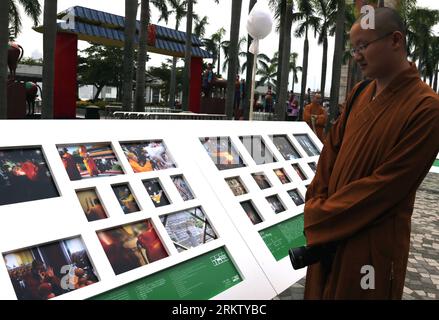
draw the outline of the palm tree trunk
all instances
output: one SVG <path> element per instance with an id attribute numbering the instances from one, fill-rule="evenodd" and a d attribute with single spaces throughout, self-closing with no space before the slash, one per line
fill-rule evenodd
<path id="1" fill-rule="evenodd" d="M 331 126 L 332 122 L 335 118 L 338 113 L 339 94 L 340 88 L 340 84 L 342 61 L 343 54 L 344 50 L 345 18 L 346 3 L 345 0 L 339 0 L 338 5 L 336 25 L 335 45 L 334 52 L 333 66 L 331 86 L 330 107 L 330 118 L 329 116 L 326 128 L 326 132 L 328 132 Z"/>
<path id="2" fill-rule="evenodd" d="M 147 51 L 148 32 L 149 18 L 149 0 L 141 0 L 141 20 L 139 38 L 138 62 L 137 64 L 136 89 L 135 110 L 138 112 L 145 112 L 145 87 L 146 79 L 145 79 Z"/>
<path id="3" fill-rule="evenodd" d="M 246 81 L 246 88 L 245 97 L 243 103 L 243 115 L 245 120 L 249 120 L 249 116 L 251 95 L 251 89 L 254 84 L 252 82 L 253 58 L 254 60 L 253 54 L 249 52 L 250 45 L 253 40 L 253 38 L 249 35 L 248 34 L 247 49 L 247 58 Z M 249 13 L 250 13 L 257 1 L 258 0 L 250 0 L 249 7 Z"/>
<path id="4" fill-rule="evenodd" d="M 2 50 L 0 50 L 0 119 L 7 119 L 7 60 L 8 50 L 5 49 L 8 47 L 8 38 L 9 32 L 8 28 L 9 24 L 9 19 L 8 15 L 9 9 L 9 1 L 1 1 L 0 6 L 0 48 L 5 48 Z"/>
<path id="5" fill-rule="evenodd" d="M 176 82 L 176 73 L 177 61 L 177 57 L 173 57 L 172 64 L 171 74 L 170 85 L 169 99 L 168 106 L 170 108 L 174 108 L 175 106 L 175 102 Z M 175 30 L 178 31 L 179 27 L 179 21 L 176 21 L 176 25 Z"/>
<path id="6" fill-rule="evenodd" d="M 305 100 L 305 95 L 307 83 L 308 61 L 309 48 L 308 31 L 308 27 L 306 27 L 304 45 L 304 52 L 302 68 L 301 92 L 300 101 L 299 115 L 299 119 L 302 119 L 303 112 Z"/>
<path id="7" fill-rule="evenodd" d="M 221 45 L 222 39 L 220 39 L 218 47 L 218 63 L 217 74 L 219 77 L 220 73 L 221 67 L 220 61 L 221 63 L 221 50 L 222 46 Z"/>
<path id="8" fill-rule="evenodd" d="M 230 37 L 229 57 L 228 74 L 227 82 L 226 103 L 226 112 L 227 118 L 231 120 L 233 116 L 234 103 L 235 91 L 235 81 L 237 72 L 238 60 L 238 54 L 239 48 L 238 48 L 240 25 L 240 21 L 242 6 L 242 0 L 233 0 L 232 5 Z"/>
<path id="9" fill-rule="evenodd" d="M 279 96 L 279 87 L 282 81 L 282 68 L 284 49 L 284 42 L 285 36 L 286 30 L 285 32 L 286 12 L 287 0 L 280 0 L 280 15 L 279 20 L 280 18 L 279 31 L 279 35 L 278 56 L 278 66 L 276 80 L 277 78 L 277 84 L 278 88 L 276 88 L 277 96 Z"/>
<path id="10" fill-rule="evenodd" d="M 327 69 L 327 65 L 328 45 L 328 39 L 325 37 L 323 40 L 323 53 L 322 66 L 321 85 L 321 89 L 320 89 L 322 97 L 323 98 L 325 97 L 326 77 Z"/>
<path id="11" fill-rule="evenodd" d="M 294 94 L 295 84 L 296 72 L 293 71 L 292 87 L 291 92 L 292 90 L 293 95 Z"/>
<path id="12" fill-rule="evenodd" d="M 125 0 L 125 29 L 124 33 L 125 37 L 124 54 L 123 81 L 123 100 L 122 102 L 124 111 L 132 111 L 132 95 L 133 87 L 134 65 L 134 41 L 136 33 L 137 0 Z"/>
<path id="13" fill-rule="evenodd" d="M 289 66 L 291 50 L 291 32 L 293 19 L 292 4 L 285 3 L 285 17 L 284 26 L 285 28 L 283 42 L 283 51 L 281 64 L 280 73 L 281 74 L 280 78 L 281 82 L 278 85 L 278 93 L 277 106 L 275 110 L 276 115 L 275 119 L 279 121 L 286 121 L 286 102 L 288 98 L 288 88 L 289 70 Z"/>
<path id="14" fill-rule="evenodd" d="M 43 47 L 43 76 L 42 119 L 53 119 L 54 115 L 54 89 L 55 67 L 55 53 L 57 29 L 57 1 L 45 0 L 44 5 L 44 24 Z"/>
<path id="15" fill-rule="evenodd" d="M 174 108 L 175 104 L 175 100 L 176 84 L 176 74 L 177 58 L 175 57 L 173 57 L 172 63 L 171 76 L 170 85 L 169 100 L 168 107 L 170 108 Z"/>
<path id="16" fill-rule="evenodd" d="M 190 84 L 191 74 L 190 76 L 191 68 L 192 41 L 192 35 L 193 13 L 193 0 L 188 0 L 187 20 L 186 33 L 186 41 L 185 60 L 184 75 L 183 86 L 182 109 L 184 111 L 189 111 L 189 96 Z"/>

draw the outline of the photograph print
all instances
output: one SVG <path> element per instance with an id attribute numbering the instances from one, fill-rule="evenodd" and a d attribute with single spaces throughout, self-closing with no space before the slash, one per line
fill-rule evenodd
<path id="1" fill-rule="evenodd" d="M 252 176 L 257 184 L 261 190 L 270 188 L 271 186 L 271 185 L 268 179 L 264 173 L 262 172 L 260 173 L 256 173 L 252 174 Z"/>
<path id="2" fill-rule="evenodd" d="M 9 149 L 0 149 L 0 206 L 24 202 L 53 198 L 60 196 L 41 148 L 21 148 Z"/>
<path id="3" fill-rule="evenodd" d="M 254 226 L 255 225 L 262 222 L 262 220 L 260 216 L 254 206 L 251 200 L 243 202 L 242 201 L 241 205 L 243 209 Z"/>
<path id="4" fill-rule="evenodd" d="M 97 232 L 98 237 L 103 248 L 116 275 L 144 266 L 167 257 L 168 254 L 150 219 L 148 220 Z"/>
<path id="5" fill-rule="evenodd" d="M 298 159 L 302 157 L 290 141 L 287 135 L 275 135 L 270 137 L 278 150 L 284 158 L 285 160 L 289 160 Z"/>
<path id="6" fill-rule="evenodd" d="M 147 141 L 127 143 L 121 143 L 121 146 L 128 161 L 135 174 L 138 173 L 146 172 L 163 170 L 177 167 L 168 149 L 162 140 L 153 140 L 151 141 Z"/>
<path id="7" fill-rule="evenodd" d="M 270 205 L 275 214 L 281 213 L 281 212 L 285 211 L 285 209 L 282 203 L 277 195 L 272 195 L 274 196 L 267 197 L 266 199 Z"/>
<path id="8" fill-rule="evenodd" d="M 86 217 L 89 222 L 105 219 L 107 218 L 107 214 L 95 189 L 88 189 L 84 190 L 77 190 L 76 193 L 82 208 Z"/>
<path id="9" fill-rule="evenodd" d="M 262 136 L 245 136 L 239 138 L 257 165 L 259 165 L 276 162 L 276 160 L 273 155 L 266 146 L 263 140 Z"/>
<path id="10" fill-rule="evenodd" d="M 306 180 L 308 179 L 304 172 L 303 171 L 300 165 L 298 164 L 292 164 L 292 168 L 293 167 L 297 174 L 301 179 L 302 180 Z"/>
<path id="11" fill-rule="evenodd" d="M 288 178 L 287 174 L 283 168 L 279 168 L 281 169 L 275 169 L 274 172 L 281 182 L 283 184 L 287 184 L 291 182 L 292 181 Z"/>
<path id="12" fill-rule="evenodd" d="M 136 199 L 129 186 L 129 184 L 119 184 L 117 185 L 112 185 L 112 188 L 115 195 L 124 213 L 124 214 L 128 214 L 141 211 L 137 203 Z"/>
<path id="13" fill-rule="evenodd" d="M 244 167 L 246 166 L 243 160 L 238 152 L 232 144 L 230 137 L 207 137 L 205 138 L 200 138 L 200 141 L 210 157 L 216 166 L 220 170 L 224 170 Z"/>
<path id="14" fill-rule="evenodd" d="M 155 207 L 162 207 L 170 204 L 171 203 L 168 198 L 160 182 L 159 178 L 154 178 L 156 179 L 151 179 L 143 181 L 143 183 Z"/>
<path id="15" fill-rule="evenodd" d="M 160 218 L 167 232 L 174 244 L 177 250 L 180 252 L 202 245 L 218 238 L 201 207 L 162 216 Z"/>
<path id="16" fill-rule="evenodd" d="M 182 175 L 178 175 L 176 176 L 172 176 L 171 178 L 179 193 L 184 201 L 187 201 L 195 199 L 195 198 L 191 189 L 184 176 Z"/>
<path id="17" fill-rule="evenodd" d="M 99 281 L 98 276 L 91 262 L 84 244 L 81 238 L 72 238 L 74 239 L 64 240 L 20 250 L 2 255 L 4 260 L 15 292 L 18 300 L 47 300 L 64 294 L 93 284 Z"/>
<path id="18" fill-rule="evenodd" d="M 109 143 L 96 143 L 94 144 L 81 144 L 57 146 L 59 154 L 69 177 L 73 181 L 80 180 L 86 178 L 109 176 L 120 175 L 124 174 L 121 165 Z"/>
<path id="19" fill-rule="evenodd" d="M 225 179 L 232 192 L 235 196 L 239 196 L 242 195 L 247 194 L 247 191 L 239 177 L 232 177 L 234 178 L 229 178 Z"/>
<path id="20" fill-rule="evenodd" d="M 304 200 L 303 198 L 297 189 L 292 190 L 288 191 L 288 194 L 291 198 L 295 204 L 296 206 L 300 206 L 300 205 L 304 204 Z"/>
<path id="21" fill-rule="evenodd" d="M 306 134 L 295 134 L 294 136 L 305 151 L 306 152 L 308 156 L 313 157 L 311 156 L 316 156 L 320 155 L 320 152 L 316 146 L 312 141 L 310 137 Z"/>

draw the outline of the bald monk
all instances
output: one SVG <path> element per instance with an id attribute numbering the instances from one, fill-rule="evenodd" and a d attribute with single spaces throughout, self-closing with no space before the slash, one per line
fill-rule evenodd
<path id="1" fill-rule="evenodd" d="M 304 121 L 307 122 L 310 127 L 316 134 L 322 142 L 324 138 L 324 129 L 326 124 L 327 118 L 327 114 L 325 110 L 321 104 L 321 94 L 316 94 L 313 98 L 312 103 L 307 105 L 304 109 Z"/>
<path id="2" fill-rule="evenodd" d="M 335 244 L 335 250 L 329 250 L 326 258 L 308 268 L 305 292 L 305 299 L 402 299 L 403 290 L 410 244 L 411 218 L 417 189 L 429 171 L 439 150 L 439 96 L 420 80 L 418 71 L 414 64 L 407 60 L 406 35 L 403 22 L 396 11 L 388 8 L 376 9 L 376 29 L 362 29 L 358 20 L 349 32 L 353 55 L 366 77 L 374 80 L 356 97 L 344 131 L 344 122 L 347 117 L 346 109 L 327 135 L 315 177 L 307 191 L 304 213 L 304 224 L 307 243 L 309 247 Z M 351 92 L 348 102 L 348 107 L 353 96 Z"/>

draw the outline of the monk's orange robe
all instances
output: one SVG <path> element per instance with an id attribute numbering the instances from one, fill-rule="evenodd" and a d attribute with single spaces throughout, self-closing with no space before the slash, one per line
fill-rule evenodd
<path id="1" fill-rule="evenodd" d="M 324 129 L 326 124 L 327 118 L 327 114 L 325 110 L 321 105 L 313 103 L 311 103 L 304 108 L 304 117 L 303 115 L 304 120 L 316 134 L 321 141 L 325 140 L 324 139 Z M 313 115 L 317 116 L 315 123 L 315 127 L 313 126 L 311 118 L 312 114 Z"/>
<path id="2" fill-rule="evenodd" d="M 439 151 L 439 96 L 422 81 L 415 66 L 411 63 L 411 68 L 398 75 L 384 91 L 372 100 L 376 84 L 372 82 L 356 100 L 347 124 L 345 135 L 342 141 L 342 124 L 347 116 L 345 112 L 328 133 L 318 165 L 316 176 L 307 190 L 304 214 L 305 233 L 308 245 L 313 246 L 329 243 L 339 242 L 330 270 L 321 263 L 310 266 L 307 272 L 305 298 L 310 299 L 402 299 L 410 242 L 411 219 L 417 189 L 429 171 Z M 374 267 L 375 289 L 363 290 L 361 280 L 367 274 L 361 273 L 363 265 Z"/>

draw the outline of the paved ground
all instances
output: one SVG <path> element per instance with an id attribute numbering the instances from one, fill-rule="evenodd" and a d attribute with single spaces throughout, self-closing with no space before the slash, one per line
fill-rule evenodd
<path id="1" fill-rule="evenodd" d="M 417 193 L 414 212 L 412 220 L 412 225 L 411 246 L 404 290 L 403 300 L 413 300 L 417 299 L 434 300 L 439 299 L 439 174 L 434 173 L 430 173 L 423 182 Z M 303 299 L 305 278 L 301 280 L 274 299 L 287 300 L 292 300 Z"/>

